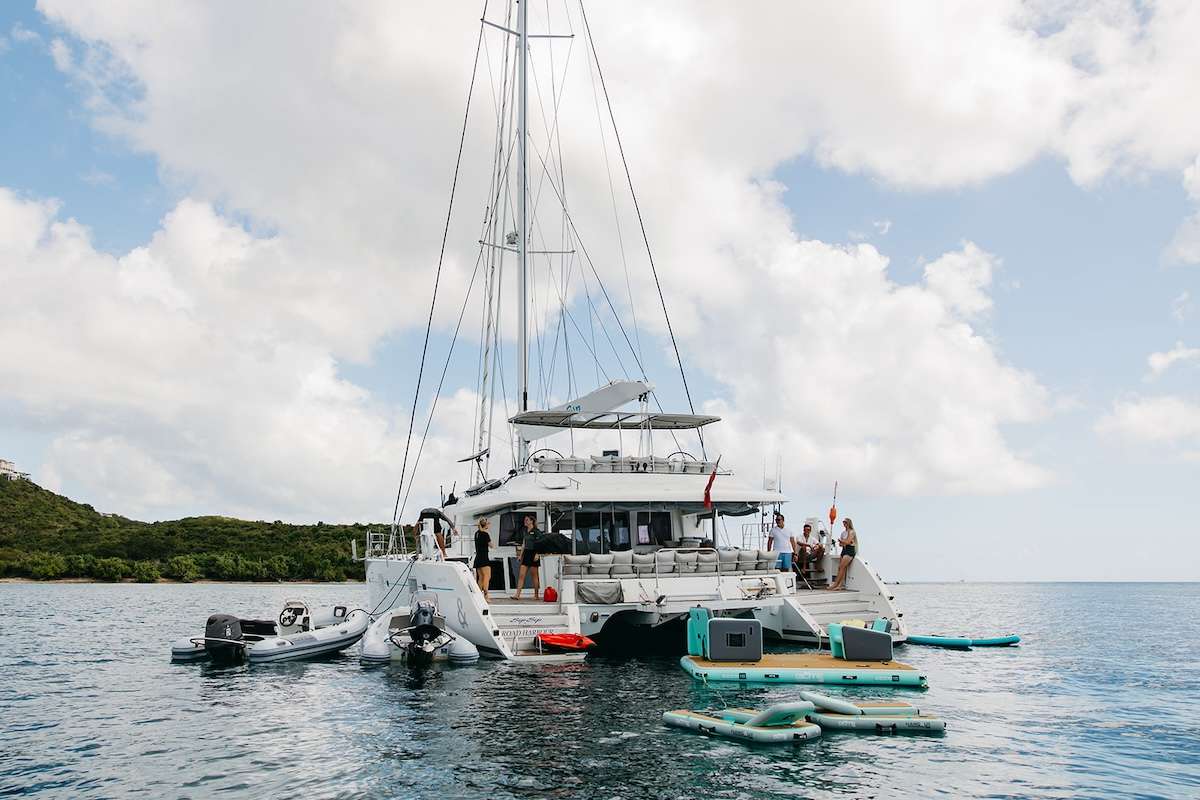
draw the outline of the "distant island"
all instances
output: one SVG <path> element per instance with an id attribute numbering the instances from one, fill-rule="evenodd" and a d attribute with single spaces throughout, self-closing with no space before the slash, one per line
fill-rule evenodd
<path id="1" fill-rule="evenodd" d="M 363 563 L 351 561 L 351 540 L 357 540 L 361 551 L 368 531 L 387 531 L 389 524 L 324 524 L 302 525 L 209 516 L 157 522 L 144 522 L 97 512 L 92 506 L 76 502 L 42 488 L 24 477 L 0 478 L 0 577 L 45 580 L 79 579 L 115 582 L 119 581 L 156 582 L 163 579 L 184 582 L 203 580 L 230 581 L 336 581 L 364 579 Z"/>

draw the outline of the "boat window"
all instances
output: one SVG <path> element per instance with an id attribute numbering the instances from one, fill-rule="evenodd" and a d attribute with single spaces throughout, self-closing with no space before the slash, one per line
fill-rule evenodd
<path id="1" fill-rule="evenodd" d="M 610 549 L 614 551 L 626 551 L 632 548 L 631 534 L 629 524 L 629 515 L 626 511 L 613 514 L 604 514 L 608 519 L 608 532 L 610 543 Z"/>
<path id="2" fill-rule="evenodd" d="M 637 538 L 636 543 L 640 545 L 649 544 L 663 545 L 671 542 L 672 538 L 671 512 L 659 511 L 648 512 L 638 511 L 636 517 L 636 529 Z"/>
<path id="3" fill-rule="evenodd" d="M 598 554 L 632 549 L 632 543 L 628 512 L 575 512 L 574 517 L 574 529 L 573 544 L 575 554 L 597 553 Z"/>
<path id="4" fill-rule="evenodd" d="M 608 551 L 607 544 L 603 535 L 602 515 L 597 512 L 576 512 L 574 516 L 574 550 L 575 554 L 604 553 Z"/>
<path id="5" fill-rule="evenodd" d="M 519 530 L 522 523 L 522 519 L 527 512 L 506 512 L 499 515 L 499 529 L 496 547 L 502 547 L 511 545 L 514 534 Z"/>

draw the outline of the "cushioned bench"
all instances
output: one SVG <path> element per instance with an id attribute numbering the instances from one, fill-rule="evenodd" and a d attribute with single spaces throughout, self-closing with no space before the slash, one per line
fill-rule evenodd
<path id="1" fill-rule="evenodd" d="M 771 551 L 747 550 L 695 551 L 668 549 L 661 549 L 652 553 L 636 553 L 628 550 L 604 554 L 562 555 L 562 576 L 569 579 L 605 577 L 620 578 L 690 575 L 761 575 L 775 571 L 777 555 Z"/>

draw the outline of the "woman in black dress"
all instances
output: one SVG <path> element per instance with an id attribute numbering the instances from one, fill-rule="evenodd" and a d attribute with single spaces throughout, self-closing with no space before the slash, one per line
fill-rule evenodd
<path id="1" fill-rule="evenodd" d="M 522 521 L 522 528 L 518 533 L 520 537 L 520 565 L 517 582 L 517 588 L 514 599 L 520 600 L 526 580 L 526 575 L 531 572 L 534 598 L 536 600 L 540 599 L 539 556 L 537 549 L 542 533 L 536 528 L 536 516 L 532 514 L 526 514 Z"/>
<path id="2" fill-rule="evenodd" d="M 489 532 L 490 522 L 487 518 L 483 518 L 478 521 L 478 529 L 475 534 L 475 556 L 473 565 L 478 585 L 483 594 L 485 601 L 490 602 L 488 592 L 491 570 L 489 552 L 491 542 Z"/>

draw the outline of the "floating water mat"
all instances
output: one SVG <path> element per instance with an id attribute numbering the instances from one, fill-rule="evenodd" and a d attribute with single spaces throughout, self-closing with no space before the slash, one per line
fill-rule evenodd
<path id="1" fill-rule="evenodd" d="M 943 732 L 946 727 L 945 721 L 934 717 L 921 715 L 908 716 L 862 714 L 843 714 L 821 711 L 810 713 L 807 717 L 808 721 L 812 722 L 826 730 L 841 730 L 882 733 L 914 732 L 937 733 Z"/>
<path id="2" fill-rule="evenodd" d="M 731 739 L 764 743 L 803 742 L 821 736 L 821 727 L 804 719 L 815 710 L 813 704 L 806 702 L 791 702 L 774 705 L 761 712 L 750 709 L 727 709 L 711 712 L 680 710 L 665 712 L 662 717 L 663 723 L 668 726 L 683 728 Z"/>

